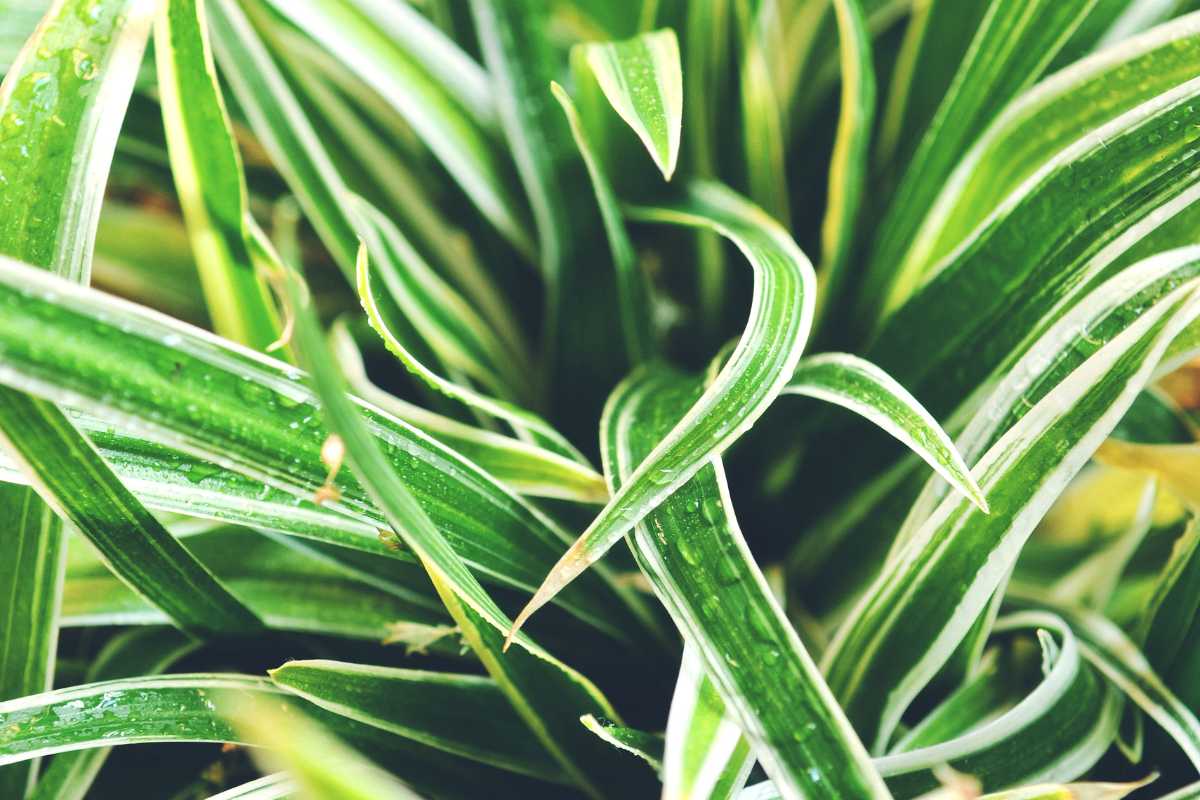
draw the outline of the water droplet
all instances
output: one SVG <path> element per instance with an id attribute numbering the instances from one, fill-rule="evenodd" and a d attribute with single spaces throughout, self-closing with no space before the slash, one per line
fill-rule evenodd
<path id="1" fill-rule="evenodd" d="M 699 550 L 689 536 L 683 535 L 677 538 L 676 542 L 676 546 L 681 556 L 685 562 L 692 566 L 697 566 L 701 563 L 702 557 Z"/>
<path id="2" fill-rule="evenodd" d="M 738 582 L 741 576 L 734 561 L 729 558 L 725 557 L 720 559 L 717 566 L 717 577 L 719 582 L 726 585 L 730 585 Z"/>
<path id="3" fill-rule="evenodd" d="M 185 469 L 184 474 L 191 483 L 197 484 L 208 478 L 220 473 L 221 469 L 218 465 L 205 462 L 197 462 L 190 465 Z"/>
<path id="4" fill-rule="evenodd" d="M 717 497 L 710 497 L 703 500 L 702 511 L 702 515 L 707 522 L 712 525 L 717 525 L 723 521 L 723 510 L 721 502 Z"/>
<path id="5" fill-rule="evenodd" d="M 97 66 L 93 58 L 86 51 L 79 49 L 74 49 L 72 53 L 75 74 L 80 80 L 89 81 L 95 77 L 97 70 Z"/>
<path id="6" fill-rule="evenodd" d="M 651 471 L 649 478 L 651 482 L 657 485 L 666 485 L 670 483 L 675 473 L 670 467 L 658 467 Z"/>
<path id="7" fill-rule="evenodd" d="M 251 380 L 243 380 L 237 386 L 237 393 L 246 401 L 257 405 L 268 404 L 273 404 L 274 394 L 268 389 L 258 384 Z"/>
<path id="8" fill-rule="evenodd" d="M 775 640 L 775 636 L 769 621 L 763 617 L 760 613 L 753 611 L 747 615 L 747 621 L 753 634 L 759 639 L 763 641 L 770 642 Z"/>

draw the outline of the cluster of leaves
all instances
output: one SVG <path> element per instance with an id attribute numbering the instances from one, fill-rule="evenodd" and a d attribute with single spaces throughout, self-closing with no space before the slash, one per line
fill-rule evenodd
<path id="1" fill-rule="evenodd" d="M 1200 13 L 1186 0 L 41 0 L 0 0 L 0 794 L 0 798 L 563 798 L 1039 798 L 1200 797 L 1200 564 L 1200 367 Z"/>

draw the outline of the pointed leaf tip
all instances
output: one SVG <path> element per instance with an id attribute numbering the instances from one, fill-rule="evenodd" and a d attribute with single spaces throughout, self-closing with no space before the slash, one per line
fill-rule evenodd
<path id="1" fill-rule="evenodd" d="M 682 75 L 678 42 L 674 30 L 664 29 L 621 41 L 581 45 L 584 57 L 608 101 L 642 141 L 666 180 L 670 180 L 677 165 L 682 123 Z"/>

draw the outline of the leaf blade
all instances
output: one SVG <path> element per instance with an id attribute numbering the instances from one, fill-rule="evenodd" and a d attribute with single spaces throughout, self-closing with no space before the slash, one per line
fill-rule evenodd
<path id="1" fill-rule="evenodd" d="M 754 423 L 786 383 L 799 360 L 812 323 L 815 300 L 815 278 L 812 265 L 785 231 L 759 209 L 717 183 L 691 184 L 686 200 L 676 205 L 635 212 L 639 218 L 711 229 L 734 241 L 747 257 L 755 272 L 755 297 L 746 329 L 732 355 L 715 380 L 674 429 L 663 438 L 552 570 L 515 622 L 514 631 L 537 609 L 600 557 L 637 522 L 705 465 L 708 458 L 726 448 Z"/>
<path id="2" fill-rule="evenodd" d="M 666 181 L 671 179 L 678 160 L 682 122 L 683 93 L 679 46 L 674 31 L 665 29 L 639 35 L 627 40 L 582 45 L 582 53 L 610 104 L 640 138 Z"/>

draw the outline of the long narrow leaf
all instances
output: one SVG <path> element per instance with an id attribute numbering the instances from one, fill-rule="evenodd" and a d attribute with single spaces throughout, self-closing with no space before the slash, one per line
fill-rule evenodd
<path id="1" fill-rule="evenodd" d="M 619 335 L 621 316 L 618 304 L 617 277 L 606 242 L 603 218 L 593 193 L 578 190 L 587 179 L 585 162 L 577 149 L 566 121 L 551 97 L 551 82 L 562 77 L 563 62 L 552 38 L 552 3 L 537 0 L 519 5 L 472 0 L 469 5 L 485 64 L 492 78 L 503 130 L 531 207 L 537 230 L 541 271 L 546 291 L 542 328 L 550 417 L 574 442 L 592 442 L 603 396 L 628 368 L 624 351 L 610 347 L 613 335 Z"/>
<path id="2" fill-rule="evenodd" d="M 220 529 L 186 539 L 188 549 L 244 599 L 270 629 L 379 641 L 387 639 L 397 625 L 430 629 L 449 623 L 431 592 L 422 597 L 415 589 L 404 593 L 381 586 L 370 586 L 341 570 L 248 530 Z M 170 622 L 162 613 L 119 583 L 101 563 L 72 547 L 64 591 L 61 624 L 72 627 L 106 625 L 159 625 Z M 419 580 L 421 575 L 410 567 L 406 570 L 393 570 L 398 580 Z M 454 656 L 458 646 L 451 642 L 434 650 L 441 656 Z"/>
<path id="3" fill-rule="evenodd" d="M 816 667 L 773 597 L 749 552 L 734 518 L 720 460 L 715 458 L 634 529 L 633 544 L 635 556 L 687 642 L 694 649 L 725 703 L 736 716 L 768 774 L 793 797 L 889 797 L 863 746 L 834 701 Z M 636 474 L 635 467 L 673 426 L 700 392 L 699 381 L 663 371 L 645 370 L 619 387 L 610 400 L 602 425 L 606 473 L 614 491 Z"/>
<path id="4" fill-rule="evenodd" d="M 832 690 L 840 696 L 850 717 L 866 730 L 876 749 L 882 748 L 904 708 L 951 654 L 1005 576 L 1021 545 L 1065 482 L 1078 471 L 1144 385 L 1173 339 L 1197 314 L 1192 284 L 1185 284 L 1125 329 L 1048 394 L 986 453 L 976 468 L 993 513 L 988 517 L 957 498 L 947 498 L 879 577 L 845 623 L 827 655 L 827 672 Z M 940 585 L 937 593 L 923 592 L 919 586 L 935 574 Z M 946 568 L 952 560 L 958 578 L 948 581 Z M 927 601 L 937 608 L 917 610 Z"/>
<path id="5" fill-rule="evenodd" d="M 394 224 L 375 211 L 359 206 L 355 224 L 362 241 L 357 258 L 357 286 L 360 299 L 372 327 L 380 336 L 390 351 L 417 377 L 435 390 L 474 409 L 509 423 L 520 436 L 569 458 L 586 461 L 575 448 L 549 424 L 534 414 L 504 401 L 494 399 L 440 376 L 420 362 L 396 333 L 412 313 L 420 313 L 413 306 L 414 300 L 405 297 L 413 293 L 402 276 L 416 266 L 423 270 L 427 269 Z"/>
<path id="6" fill-rule="evenodd" d="M 345 389 L 344 379 L 333 363 L 313 311 L 297 277 L 288 281 L 288 296 L 296 318 L 297 352 L 312 372 L 312 380 L 331 428 L 343 441 L 348 462 L 366 490 L 384 512 L 392 528 L 416 554 L 462 634 L 538 740 L 554 757 L 575 784 L 599 798 L 604 792 L 598 787 L 637 783 L 640 777 L 606 758 L 605 746 L 577 724 L 580 715 L 593 712 L 613 719 L 617 715 L 604 697 L 588 680 L 525 637 L 518 638 L 519 649 L 508 655 L 501 653 L 502 632 L 509 628 L 509 621 L 443 537 L 389 463 Z"/>
<path id="7" fill-rule="evenodd" d="M 290 661 L 270 672 L 274 683 L 332 712 L 469 758 L 555 782 L 563 781 L 562 772 L 536 740 L 532 738 L 498 686 L 489 679 L 468 675 L 396 669 L 332 661 Z"/>
<path id="8" fill-rule="evenodd" d="M 867 276 L 864 297 L 866 303 L 882 301 L 887 308 L 895 305 L 892 286 L 896 278 L 892 273 L 897 256 L 919 222 L 919 215 L 928 205 L 960 156 L 994 113 L 1031 82 L 1046 68 L 1095 0 L 992 0 L 968 51 L 903 177 L 880 231 Z"/>
<path id="9" fill-rule="evenodd" d="M 621 215 L 620 207 L 603 165 L 594 153 L 582 120 L 570 97 L 556 82 L 551 87 L 555 97 L 563 109 L 576 144 L 586 164 L 602 217 L 615 268 L 620 299 L 619 307 L 626 349 L 631 363 L 642 363 L 657 351 L 653 320 L 653 309 L 650 298 L 650 290 Z"/>
<path id="10" fill-rule="evenodd" d="M 317 38 L 326 48 L 374 89 L 404 117 L 480 211 L 521 253 L 533 252 L 522 211 L 524 207 L 512 190 L 511 168 L 485 133 L 402 46 L 403 42 L 390 39 L 371 18 L 352 6 L 348 0 L 269 0 L 274 10 Z"/>
<path id="11" fill-rule="evenodd" d="M 375 275 L 402 313 L 447 368 L 469 377 L 493 393 L 513 400 L 529 402 L 532 398 L 528 377 L 529 366 L 522 355 L 508 348 L 455 290 L 435 273 L 394 225 L 377 209 L 360 197 L 348 201 L 356 228 L 361 238 L 370 240 L 378 253 L 381 241 L 386 241 L 390 258 L 376 260 Z M 360 286 L 364 279 L 359 275 Z"/>
<path id="12" fill-rule="evenodd" d="M 145 628 L 126 632 L 113 638 L 97 656 L 88 674 L 89 681 L 99 681 L 160 673 L 176 661 L 196 649 L 199 644 L 172 628 Z M 96 748 L 57 754 L 39 780 L 30 800 L 83 800 L 99 771 L 107 759 L 111 748 Z"/>
<path id="13" fill-rule="evenodd" d="M 265 349 L 280 338 L 276 315 L 265 286 L 253 263 L 243 235 L 248 200 L 240 156 L 232 136 L 229 119 L 217 82 L 207 31 L 207 17 L 203 0 L 169 0 L 165 10 L 157 16 L 155 35 L 158 82 L 172 172 L 185 215 L 210 316 L 217 333 L 257 349 Z"/>
<path id="14" fill-rule="evenodd" d="M 683 800 L 690 797 L 699 800 L 728 800 L 741 790 L 755 761 L 749 744 L 710 679 L 704 674 L 702 661 L 692 647 L 686 645 L 668 719 L 662 771 L 664 800 Z"/>
<path id="15" fill-rule="evenodd" d="M 818 306 L 818 317 L 825 308 L 839 299 L 853 253 L 856 225 L 866 185 L 870 144 L 875 112 L 875 79 L 869 34 L 860 0 L 837 0 L 833 4 L 836 13 L 841 56 L 841 93 L 838 130 L 829 170 L 827 208 L 822 224 L 821 261 Z"/>
<path id="16" fill-rule="evenodd" d="M 0 489 L 0 522 L 7 557 L 0 561 L 0 585 L 5 586 L 3 623 L 0 627 L 0 701 L 45 691 L 51 688 L 54 672 L 62 587 L 64 558 L 61 524 L 53 513 L 33 492 L 22 487 L 6 486 Z M 23 798 L 35 775 L 34 764 L 0 768 L 0 794 Z"/>
<path id="17" fill-rule="evenodd" d="M 746 329 L 726 365 L 677 425 L 649 452 L 593 522 L 558 563 L 517 619 L 514 631 L 536 610 L 599 558 L 647 514 L 700 470 L 710 457 L 724 450 L 752 425 L 783 388 L 799 360 L 811 326 L 815 299 L 815 279 L 811 264 L 784 230 L 756 207 L 716 183 L 690 185 L 686 199 L 676 205 L 636 210 L 637 218 L 711 229 L 733 241 L 749 260 L 755 275 L 754 297 Z"/>
<path id="18" fill-rule="evenodd" d="M 682 121 L 683 88 L 678 42 L 673 31 L 663 30 L 642 34 L 630 40 L 582 45 L 582 54 L 612 106 L 640 138 L 667 181 L 671 179 L 678 159 Z"/>
<path id="19" fill-rule="evenodd" d="M 138 436 L 239 472 L 300 501 L 311 501 L 329 476 L 319 454 L 328 433 L 321 425 L 316 401 L 299 370 L 243 349 L 198 330 L 132 305 L 5 260 L 0 263 L 0 347 L 0 382 L 11 382 L 60 402 L 84 404 L 138 430 Z M 450 542 L 472 566 L 491 579 L 526 589 L 535 585 L 561 551 L 566 534 L 540 513 L 471 463 L 392 416 L 355 401 L 367 414 L 371 431 Z M 644 629 L 644 622 L 621 616 L 630 603 L 601 600 L 615 590 L 598 575 L 564 604 L 619 638 Z M 325 507 L 376 529 L 387 525 L 384 517 L 347 469 L 334 478 L 341 499 L 327 501 Z M 345 539 L 385 555 L 390 550 L 361 527 L 362 534 Z"/>
<path id="20" fill-rule="evenodd" d="M 62 517 L 70 520 L 95 545 L 115 573 L 132 588 L 164 611 L 174 624 L 191 633 L 202 636 L 251 633 L 261 625 L 257 617 L 181 546 L 129 491 L 93 447 L 54 405 L 12 393 L 0 409 L 0 436 L 23 469 L 31 475 L 41 497 Z M 24 430 L 25 434 L 18 439 L 7 431 Z"/>
<path id="21" fill-rule="evenodd" d="M 895 268 L 898 274 L 921 275 L 962 240 L 1008 195 L 1053 155 L 1089 131 L 1161 93 L 1198 75 L 1194 54 L 1200 46 L 1200 17 L 1189 16 L 1107 49 L 1043 81 L 1004 109 L 963 157 L 929 209 L 902 262 Z M 1137 80 L 1113 80 L 1117 73 Z"/>
<path id="22" fill-rule="evenodd" d="M 782 393 L 813 397 L 845 407 L 867 418 L 901 441 L 986 514 L 988 510 L 987 502 L 954 444 L 928 412 L 902 387 L 881 370 L 869 363 L 852 355 L 832 353 L 802 359 Z"/>
<path id="23" fill-rule="evenodd" d="M 0 89 L 0 102 L 6 119 L 19 119 L 28 106 L 27 134 L 7 137 L 3 147 L 17 148 L 24 157 L 44 156 L 59 168 L 35 182 L 16 183 L 17 190 L 5 192 L 2 207 L 18 219 L 45 212 L 25 228 L 0 231 L 0 252 L 13 253 L 79 281 L 87 282 L 99 208 L 117 134 L 149 32 L 154 3 L 117 0 L 96 5 L 87 12 L 98 23 L 80 35 L 74 21 L 83 5 L 68 1 L 54 8 L 25 51 L 18 70 L 11 72 Z M 0 437 L 42 498 L 59 516 L 69 519 L 92 540 L 122 579 L 165 610 L 175 623 L 198 636 L 223 631 L 239 633 L 255 629 L 259 621 L 179 545 L 129 491 L 93 447 L 54 404 L 6 388 L 0 392 Z M 57 68 L 69 58 L 73 69 Z M 50 119 L 57 113 L 62 126 Z M 11 157 L 0 150 L 0 159 Z"/>
<path id="24" fill-rule="evenodd" d="M 361 354 L 352 336 L 344 326 L 335 325 L 331 333 L 331 345 L 353 391 L 369 402 L 422 430 L 475 463 L 504 483 L 525 495 L 566 499 L 589 503 L 605 502 L 608 495 L 602 476 L 587 465 L 547 448 L 462 423 L 397 398 L 372 383 L 366 373 Z"/>

